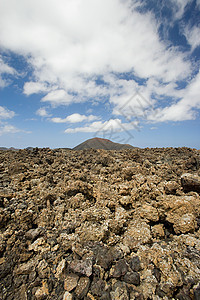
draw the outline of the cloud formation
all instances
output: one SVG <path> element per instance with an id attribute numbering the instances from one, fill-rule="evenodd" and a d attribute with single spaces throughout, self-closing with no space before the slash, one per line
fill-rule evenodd
<path id="1" fill-rule="evenodd" d="M 55 117 L 51 119 L 52 122 L 57 123 L 79 123 L 85 121 L 89 122 L 99 119 L 99 117 L 92 115 L 88 115 L 90 116 L 82 115 L 77 113 L 73 113 L 75 114 L 72 114 L 63 119 L 58 117 Z"/>
<path id="2" fill-rule="evenodd" d="M 195 78 L 194 78 L 184 91 L 184 94 L 180 100 L 175 102 L 170 106 L 166 106 L 165 108 L 156 110 L 153 115 L 148 115 L 148 119 L 153 121 L 155 122 L 176 121 L 194 120 L 197 116 L 197 112 L 194 108 L 200 109 L 200 96 L 199 92 L 200 82 L 200 71 L 199 71 Z"/>
<path id="3" fill-rule="evenodd" d="M 131 122 L 124 123 L 119 119 L 111 119 L 109 120 L 104 122 L 100 121 L 97 121 L 92 123 L 85 126 L 73 128 L 69 128 L 65 130 L 65 133 L 69 133 L 86 132 L 102 134 L 103 133 L 109 133 L 111 134 L 116 132 L 120 132 L 127 131 L 133 129 L 137 126 L 137 122 L 133 123 L 134 122 L 130 123 Z"/>
<path id="4" fill-rule="evenodd" d="M 43 117 L 49 117 L 50 115 L 45 107 L 40 107 L 42 108 L 39 108 L 36 112 L 37 115 Z"/>
<path id="5" fill-rule="evenodd" d="M 4 107 L 0 106 L 0 120 L 3 120 L 13 118 L 15 116 L 15 112 L 8 109 Z"/>
<path id="6" fill-rule="evenodd" d="M 0 88 L 4 88 L 5 87 L 9 84 L 9 80 L 7 78 L 8 75 L 13 75 L 13 76 L 17 74 L 16 70 L 10 66 L 6 63 L 4 61 L 1 55 L 0 56 Z"/>
<path id="7" fill-rule="evenodd" d="M 3 124 L 5 125 L 0 124 L 0 136 L 6 134 L 8 134 L 12 133 L 12 134 L 20 132 L 21 131 L 14 126 L 9 124 Z"/>
<path id="8" fill-rule="evenodd" d="M 192 0 L 171 0 L 171 3 L 170 4 L 172 5 L 174 13 L 174 18 L 177 19 L 181 19 L 182 15 L 183 16 L 186 6 L 190 3 L 191 3 Z"/>
<path id="9" fill-rule="evenodd" d="M 146 110 L 149 106 L 156 105 L 158 121 L 191 119 L 196 117 L 189 106 L 185 95 L 196 91 L 193 83 L 197 78 L 190 82 L 189 79 L 194 69 L 187 52 L 182 52 L 179 48 L 160 38 L 159 31 L 160 22 L 154 18 L 153 12 L 141 12 L 137 9 L 138 5 L 142 5 L 142 1 L 98 0 L 87 0 L 83 1 L 75 0 L 59 0 L 58 2 L 46 0 L 41 1 L 37 0 L 9 0 L 0 2 L 0 43 L 4 48 L 26 57 L 33 71 L 30 81 L 24 82 L 24 94 L 28 96 L 36 93 L 41 95 L 41 102 L 50 103 L 53 108 L 63 105 L 67 105 L 89 101 L 101 101 L 106 99 L 113 106 L 113 114 L 120 116 L 119 109 L 137 90 L 149 101 L 145 105 Z M 174 20 L 181 19 L 188 4 L 187 0 L 171 0 L 170 4 L 172 8 Z M 188 27 L 185 33 L 189 43 L 193 49 L 199 45 L 199 28 L 195 27 L 191 28 Z M 179 87 L 179 82 L 183 80 L 188 81 L 188 86 L 185 90 Z M 55 123 L 63 123 L 69 120 L 58 118 L 51 119 Z M 198 101 L 194 101 L 192 106 L 193 110 L 198 108 Z M 168 103 L 165 107 L 162 102 L 163 97 L 168 98 Z M 47 116 L 44 110 L 37 110 L 39 115 Z M 156 121 L 149 112 L 148 119 Z M 182 107 L 178 115 L 177 105 Z M 11 19 L 15 26 L 10 26 Z M 8 68 L 6 72 L 14 72 Z M 126 77 L 131 74 L 131 78 Z"/>
<path id="10" fill-rule="evenodd" d="M 13 118 L 15 116 L 15 112 L 10 110 L 5 107 L 0 106 L 0 136 L 4 134 L 15 133 L 22 131 L 20 130 L 14 126 L 10 124 L 8 124 L 6 120 Z"/>
<path id="11" fill-rule="evenodd" d="M 191 28 L 187 26 L 185 29 L 184 33 L 190 46 L 191 46 L 192 52 L 196 47 L 200 46 L 200 27 L 194 26 Z"/>

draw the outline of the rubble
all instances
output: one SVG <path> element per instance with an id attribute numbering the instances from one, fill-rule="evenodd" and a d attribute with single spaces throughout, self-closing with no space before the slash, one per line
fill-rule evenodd
<path id="1" fill-rule="evenodd" d="M 75 299 L 96 300 L 139 299 L 144 300 L 199 299 L 200 291 L 200 165 L 200 152 L 194 149 L 182 148 L 127 149 L 110 151 L 93 149 L 75 151 L 67 149 L 34 149 L 30 150 L 0 151 L 0 300 L 28 299 L 71 300 Z"/>

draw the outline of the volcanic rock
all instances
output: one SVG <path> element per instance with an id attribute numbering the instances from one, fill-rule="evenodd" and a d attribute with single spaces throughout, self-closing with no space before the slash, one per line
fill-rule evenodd
<path id="1" fill-rule="evenodd" d="M 186 173 L 181 176 L 181 183 L 183 187 L 183 189 L 187 192 L 191 191 L 195 191 L 199 193 L 200 193 L 200 178 L 199 176 L 187 173 Z"/>
<path id="2" fill-rule="evenodd" d="M 75 294 L 78 299 L 83 299 L 86 294 L 87 294 L 90 284 L 90 279 L 87 277 L 81 277 L 79 280 L 78 284 L 75 290 Z"/>
<path id="3" fill-rule="evenodd" d="M 65 149 L 35 148 L 15 151 L 0 151 L 0 300 L 21 299 L 53 299 L 57 300 L 87 299 L 91 300 L 130 299 L 144 300 L 199 299 L 200 269 L 200 206 L 199 183 L 200 172 L 199 168 L 200 154 L 198 150 L 187 148 L 169 148 L 108 150 L 96 149 L 75 150 Z"/>
<path id="4" fill-rule="evenodd" d="M 66 290 L 69 292 L 73 290 L 77 285 L 79 278 L 79 276 L 75 274 L 71 273 L 72 274 L 68 274 L 65 279 L 64 284 L 65 291 Z"/>

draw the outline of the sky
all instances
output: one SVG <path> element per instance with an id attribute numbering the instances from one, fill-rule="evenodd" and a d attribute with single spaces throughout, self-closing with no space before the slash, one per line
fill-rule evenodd
<path id="1" fill-rule="evenodd" d="M 0 146 L 22 148 L 31 147 L 73 147 L 87 139 L 97 137 L 107 138 L 115 142 L 126 143 L 139 147 L 188 147 L 200 149 L 200 0 L 77 0 L 0 0 Z"/>

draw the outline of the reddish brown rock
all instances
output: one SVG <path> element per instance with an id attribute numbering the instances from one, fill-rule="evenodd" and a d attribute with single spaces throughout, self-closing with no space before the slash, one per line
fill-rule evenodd
<path id="1" fill-rule="evenodd" d="M 84 260 L 75 260 L 70 263 L 69 267 L 71 271 L 80 275 L 84 275 L 88 277 L 92 275 L 92 269 L 93 263 L 92 258 L 87 258 Z"/>

